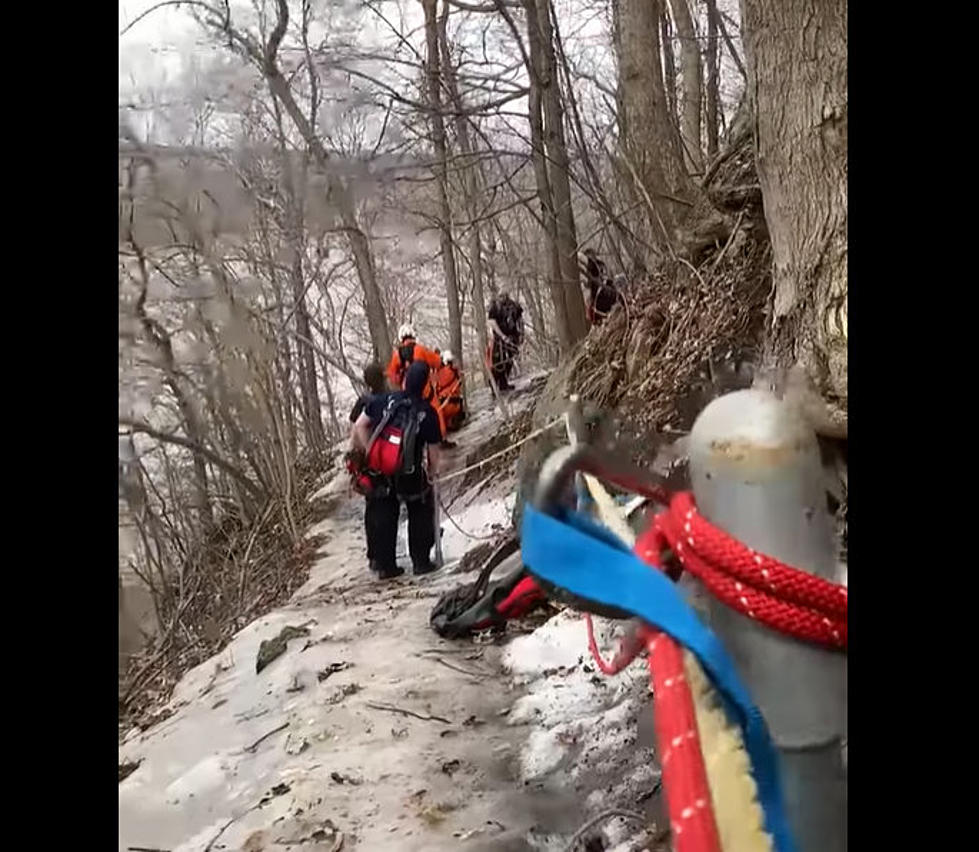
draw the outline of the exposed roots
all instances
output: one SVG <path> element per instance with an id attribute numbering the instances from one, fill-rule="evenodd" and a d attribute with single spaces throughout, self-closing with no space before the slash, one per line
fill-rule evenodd
<path id="1" fill-rule="evenodd" d="M 771 250 L 767 238 L 757 239 L 751 234 L 736 230 L 728 242 L 711 253 L 697 268 L 681 266 L 632 285 L 624 306 L 615 310 L 601 327 L 594 329 L 579 352 L 570 379 L 571 387 L 602 409 L 615 410 L 639 432 L 658 432 L 665 429 L 688 429 L 700 405 L 688 406 L 691 395 L 708 386 L 717 384 L 714 365 L 735 366 L 737 361 L 756 351 L 763 328 L 765 308 L 770 289 Z"/>

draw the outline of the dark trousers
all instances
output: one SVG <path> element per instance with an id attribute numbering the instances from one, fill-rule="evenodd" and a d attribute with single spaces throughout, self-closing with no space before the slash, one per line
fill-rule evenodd
<path id="1" fill-rule="evenodd" d="M 509 377 L 513 368 L 513 362 L 518 350 L 516 344 L 509 340 L 503 340 L 494 334 L 492 349 L 492 375 L 499 389 L 505 388 L 508 384 Z"/>
<path id="2" fill-rule="evenodd" d="M 376 533 L 374 532 L 376 525 L 376 505 L 377 501 L 368 496 L 365 502 L 364 522 L 367 547 L 367 557 L 370 562 L 376 558 L 375 553 L 375 547 Z"/>
<path id="3" fill-rule="evenodd" d="M 430 486 L 418 493 L 411 495 L 399 495 L 392 489 L 387 495 L 370 498 L 368 512 L 371 518 L 368 528 L 368 548 L 369 558 L 375 559 L 382 571 L 394 569 L 396 564 L 397 533 L 401 501 L 406 504 L 408 516 L 408 537 L 410 557 L 414 566 L 427 566 L 430 562 L 430 552 L 435 543 L 434 514 L 434 492 Z"/>

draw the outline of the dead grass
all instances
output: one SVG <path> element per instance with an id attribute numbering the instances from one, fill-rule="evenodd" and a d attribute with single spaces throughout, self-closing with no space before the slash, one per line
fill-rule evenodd
<path id="1" fill-rule="evenodd" d="M 593 330 L 579 352 L 570 376 L 570 385 L 587 400 L 604 410 L 614 410 L 639 433 L 689 428 L 691 417 L 684 412 L 684 398 L 709 376 L 709 365 L 733 353 L 756 349 L 763 329 L 764 311 L 770 289 L 770 247 L 767 241 L 738 230 L 727 244 L 710 253 L 696 270 L 682 266 L 633 284 L 624 307 L 616 310 L 601 327 Z"/>

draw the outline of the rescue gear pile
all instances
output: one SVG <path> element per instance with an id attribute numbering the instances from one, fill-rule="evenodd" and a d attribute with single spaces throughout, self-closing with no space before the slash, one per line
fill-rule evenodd
<path id="1" fill-rule="evenodd" d="M 534 579 L 528 575 L 520 559 L 519 542 L 514 538 L 502 545 L 490 556 L 475 582 L 461 586 L 443 595 L 436 604 L 430 615 L 430 627 L 443 638 L 462 638 L 478 631 L 494 628 L 501 629 L 508 620 L 522 617 L 546 601 L 545 595 Z M 490 578 L 497 566 L 504 569 L 503 575 L 490 583 Z"/>

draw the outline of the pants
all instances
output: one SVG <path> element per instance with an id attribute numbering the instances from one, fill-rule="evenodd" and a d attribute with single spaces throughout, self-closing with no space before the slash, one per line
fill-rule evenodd
<path id="1" fill-rule="evenodd" d="M 376 515 L 377 517 L 376 505 L 377 501 L 368 496 L 365 502 L 364 522 L 365 526 L 365 533 L 367 545 L 367 558 L 371 562 L 376 558 L 374 553 L 375 547 L 376 534 L 374 530 L 376 526 Z"/>
<path id="2" fill-rule="evenodd" d="M 411 495 L 400 495 L 392 489 L 384 496 L 371 497 L 368 501 L 372 505 L 368 510 L 373 522 L 368 526 L 369 542 L 368 546 L 369 558 L 375 559 L 382 571 L 395 569 L 398 525 L 401 501 L 406 504 L 408 516 L 408 530 L 409 552 L 414 566 L 426 566 L 431 563 L 430 554 L 435 542 L 434 503 L 434 490 L 427 485 L 421 492 Z"/>
<path id="3" fill-rule="evenodd" d="M 518 350 L 516 344 L 509 340 L 501 339 L 494 334 L 493 339 L 491 359 L 491 371 L 498 388 L 502 389 L 508 386 L 508 380 L 513 367 L 513 362 Z"/>

